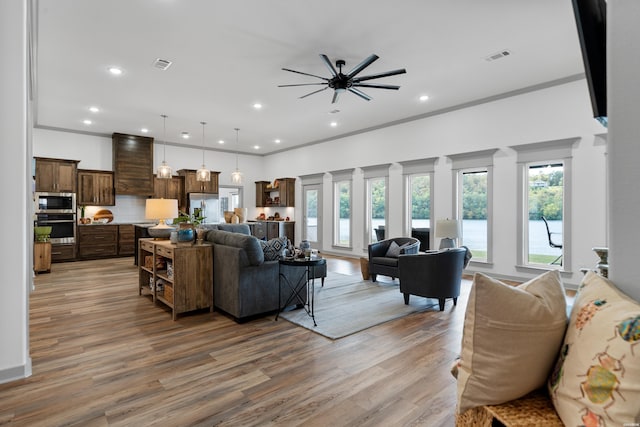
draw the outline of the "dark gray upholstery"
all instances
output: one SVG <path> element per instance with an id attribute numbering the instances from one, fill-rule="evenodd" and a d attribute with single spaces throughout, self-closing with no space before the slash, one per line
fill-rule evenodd
<path id="1" fill-rule="evenodd" d="M 372 282 L 375 282 L 378 274 L 389 276 L 393 278 L 399 277 L 398 270 L 398 258 L 386 256 L 389 247 L 393 241 L 399 246 L 407 245 L 400 250 L 400 254 L 417 254 L 420 244 L 418 239 L 410 237 L 397 237 L 370 244 L 368 247 L 369 263 L 369 271 Z"/>
<path id="2" fill-rule="evenodd" d="M 239 323 L 252 319 L 265 314 L 277 312 L 280 305 L 278 301 L 279 290 L 280 268 L 279 261 L 265 261 L 263 251 L 259 241 L 256 237 L 239 233 L 219 230 L 209 230 L 205 239 L 213 244 L 214 305 L 216 309 L 226 313 Z M 283 274 L 292 281 L 297 277 L 292 270 L 283 269 Z M 326 277 L 326 268 L 321 272 L 319 268 L 315 277 Z M 283 305 L 289 295 L 283 294 L 281 300 Z"/>
<path id="3" fill-rule="evenodd" d="M 457 299 L 459 295 L 463 269 L 465 264 L 465 256 L 469 251 L 465 248 L 454 248 L 448 250 L 410 255 L 400 255 L 399 260 L 399 268 L 400 290 L 404 295 L 405 304 L 408 304 L 410 295 L 415 295 L 430 298 L 438 298 L 440 311 L 444 311 L 445 298 L 453 298 L 454 305 L 458 304 Z"/>
<path id="4" fill-rule="evenodd" d="M 202 227 L 208 230 L 219 230 L 249 235 L 251 234 L 249 225 L 244 223 L 240 224 L 218 223 L 220 224 L 201 224 L 201 228 Z"/>

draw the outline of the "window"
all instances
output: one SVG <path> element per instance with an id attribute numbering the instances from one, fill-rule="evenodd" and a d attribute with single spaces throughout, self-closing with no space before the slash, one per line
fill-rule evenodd
<path id="1" fill-rule="evenodd" d="M 426 231 L 431 229 L 432 198 L 433 188 L 433 174 L 436 158 L 430 158 L 403 162 L 402 163 L 405 186 L 404 199 L 404 231 L 406 236 L 411 236 L 418 237 L 422 243 L 421 247 L 425 248 L 429 247 L 428 241 L 422 242 L 429 235 Z"/>
<path id="2" fill-rule="evenodd" d="M 454 206 L 455 217 L 461 222 L 461 236 L 458 240 L 458 246 L 467 246 L 473 254 L 472 262 L 481 262 L 490 263 L 492 259 L 492 218 L 492 190 L 493 156 L 498 149 L 490 149 L 481 151 L 447 156 L 452 160 L 452 168 L 454 172 L 454 187 L 456 191 Z"/>
<path id="3" fill-rule="evenodd" d="M 518 232 L 518 268 L 553 268 L 569 270 L 571 266 L 570 227 L 568 222 L 571 216 L 571 167 L 572 147 L 578 138 L 548 141 L 509 147 L 516 151 L 518 156 L 518 209 L 519 213 Z M 551 235 L 547 234 L 547 224 Z"/>
<path id="4" fill-rule="evenodd" d="M 459 183 L 458 192 L 460 200 L 458 213 L 457 217 L 462 220 L 461 226 L 462 230 L 462 236 L 460 239 L 460 244 L 468 247 L 473 254 L 474 259 L 482 261 L 487 261 L 489 248 L 489 229 L 488 225 L 489 201 L 489 172 L 486 168 L 477 170 L 463 170 L 459 171 Z"/>
<path id="5" fill-rule="evenodd" d="M 347 170 L 335 171 L 331 172 L 333 183 L 333 246 L 340 248 L 350 248 L 352 245 L 352 182 L 353 168 Z"/>
<path id="6" fill-rule="evenodd" d="M 528 190 L 525 194 L 526 211 L 529 219 L 526 223 L 526 237 L 525 256 L 526 264 L 561 265 L 563 252 L 562 232 L 563 226 L 564 186 L 564 163 L 544 164 L 531 163 L 526 165 L 527 184 Z"/>
<path id="7" fill-rule="evenodd" d="M 382 240 L 386 237 L 387 215 L 387 185 L 389 164 L 385 165 L 367 167 L 363 168 L 364 173 L 366 194 L 365 198 L 366 202 L 365 241 L 365 245 Z"/>
<path id="8" fill-rule="evenodd" d="M 412 229 L 417 228 L 430 228 L 431 208 L 431 174 L 427 175 L 412 175 L 408 176 L 408 180 L 410 209 L 410 224 Z"/>

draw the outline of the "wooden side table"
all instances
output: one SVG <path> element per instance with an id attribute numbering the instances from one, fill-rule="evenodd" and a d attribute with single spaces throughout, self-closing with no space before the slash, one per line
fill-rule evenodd
<path id="1" fill-rule="evenodd" d="M 167 240 L 156 240 L 143 238 L 139 240 L 139 294 L 151 294 L 153 301 L 162 303 L 171 309 L 173 320 L 176 320 L 178 314 L 200 309 L 207 308 L 212 312 L 214 307 L 213 294 L 213 254 L 212 245 L 207 243 L 202 244 L 184 245 L 174 244 Z M 157 286 L 160 280 L 163 284 L 163 289 L 159 290 Z M 149 258 L 150 264 L 145 261 Z"/>
<path id="2" fill-rule="evenodd" d="M 45 272 L 49 273 L 51 270 L 51 242 L 34 242 L 33 258 L 34 270 L 35 273 Z"/>

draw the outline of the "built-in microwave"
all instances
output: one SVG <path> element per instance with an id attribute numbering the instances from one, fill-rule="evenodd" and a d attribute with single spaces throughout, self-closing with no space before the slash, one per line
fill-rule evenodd
<path id="1" fill-rule="evenodd" d="M 74 193 L 35 192 L 35 213 L 76 213 L 76 194 Z"/>

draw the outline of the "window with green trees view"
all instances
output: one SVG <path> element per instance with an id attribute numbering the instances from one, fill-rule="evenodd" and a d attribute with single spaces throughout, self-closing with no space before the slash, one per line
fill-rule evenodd
<path id="1" fill-rule="evenodd" d="M 334 246 L 350 247 L 351 243 L 350 230 L 351 232 L 351 180 L 346 181 L 339 181 L 334 183 L 334 222 L 335 220 L 334 229 Z"/>
<path id="2" fill-rule="evenodd" d="M 369 228 L 368 232 L 369 238 L 369 243 L 379 241 L 384 239 L 384 231 L 386 223 L 386 177 L 379 177 L 377 178 L 371 178 L 367 179 L 367 210 L 369 215 L 368 222 Z M 376 234 L 376 228 L 378 231 Z"/>
<path id="3" fill-rule="evenodd" d="M 430 228 L 431 208 L 431 175 L 411 175 L 407 178 L 409 179 L 410 197 L 410 222 L 411 228 Z"/>
<path id="4" fill-rule="evenodd" d="M 562 248 L 554 248 L 550 246 L 545 223 L 542 218 L 546 219 L 549 226 L 549 230 L 552 234 L 552 243 L 562 245 L 564 194 L 564 163 L 548 163 L 527 163 L 528 190 L 526 194 L 526 207 L 528 214 L 527 237 L 527 250 L 526 259 L 529 264 L 561 264 Z"/>
<path id="5" fill-rule="evenodd" d="M 488 177 L 489 173 L 487 169 L 473 170 L 460 171 L 459 180 L 459 205 L 458 218 L 462 218 L 462 236 L 460 245 L 466 245 L 471 251 L 475 260 L 487 260 L 488 246 L 488 228 L 487 224 L 488 214 L 488 193 L 489 189 L 488 182 Z"/>

